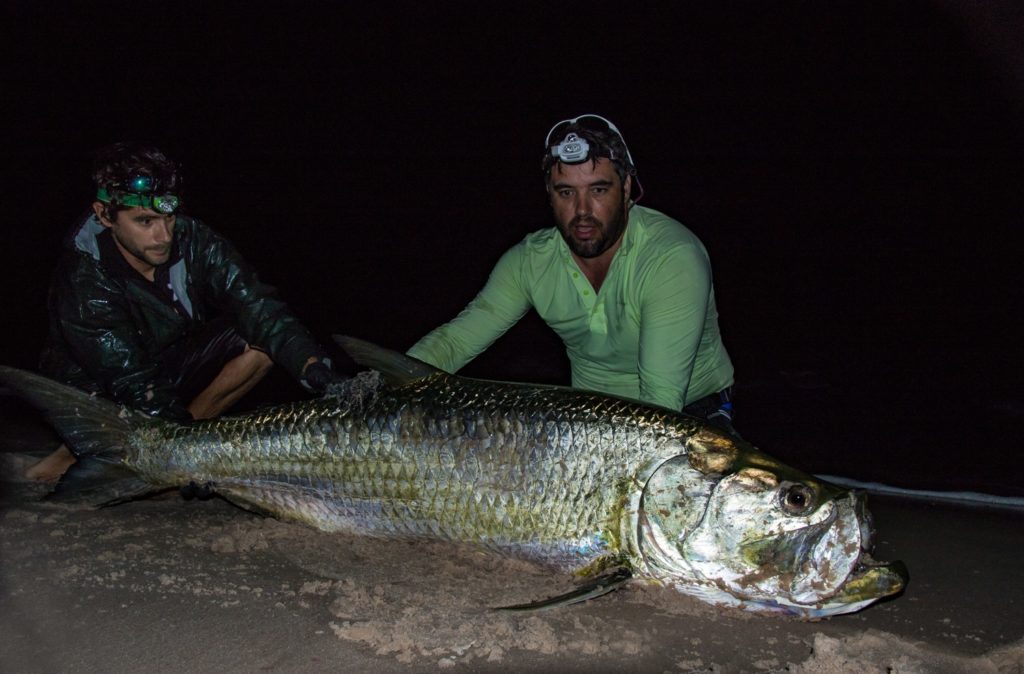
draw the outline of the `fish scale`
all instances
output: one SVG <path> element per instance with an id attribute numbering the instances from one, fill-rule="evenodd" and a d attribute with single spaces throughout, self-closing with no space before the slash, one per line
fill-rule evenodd
<path id="1" fill-rule="evenodd" d="M 603 471 L 592 471 L 595 460 L 613 467 L 643 463 L 645 442 L 638 442 L 636 428 L 604 430 L 613 438 L 612 446 L 596 456 L 577 427 L 616 423 L 610 415 L 596 414 L 587 394 L 560 390 L 560 406 L 526 395 L 511 395 L 501 387 L 466 380 L 464 387 L 437 379 L 432 383 L 383 391 L 366 405 L 352 406 L 331 398 L 284 408 L 273 417 L 259 414 L 249 426 L 237 419 L 207 422 L 189 434 L 175 428 L 163 442 L 167 456 L 149 455 L 149 465 L 137 465 L 144 474 L 157 476 L 160 465 L 196 466 L 188 480 L 213 483 L 219 490 L 279 516 L 299 519 L 324 529 L 430 535 L 502 549 L 554 543 L 561 557 L 571 546 L 559 542 L 609 538 L 604 530 L 616 526 L 616 492 L 593 488 Z M 296 496 L 295 486 L 307 487 L 320 500 L 347 496 L 368 502 L 355 506 L 343 499 L 339 507 L 312 509 L 308 497 Z M 512 425 L 502 411 L 512 404 L 536 415 L 532 421 L 527 414 Z M 313 472 L 331 479 L 329 494 L 310 478 Z M 487 428 L 506 428 L 501 442 L 493 442 Z M 622 415 L 621 404 L 608 406 L 612 415 Z M 580 563 L 580 554 L 570 554 L 572 564 Z M 586 555 L 601 554 L 589 546 Z"/>

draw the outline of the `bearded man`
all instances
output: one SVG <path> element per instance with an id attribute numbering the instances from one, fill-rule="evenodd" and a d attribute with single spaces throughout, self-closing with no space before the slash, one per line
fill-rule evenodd
<path id="1" fill-rule="evenodd" d="M 563 340 L 571 366 L 572 386 L 652 403 L 705 418 L 733 432 L 731 390 L 734 369 L 721 339 L 709 257 L 701 241 L 682 224 L 658 211 L 635 204 L 642 194 L 632 158 L 619 130 L 608 119 L 595 115 L 585 115 L 556 123 L 546 137 L 542 166 L 556 226 L 533 232 L 501 257 L 483 289 L 456 318 L 425 335 L 407 354 L 453 374 L 498 339 L 532 307 Z"/>

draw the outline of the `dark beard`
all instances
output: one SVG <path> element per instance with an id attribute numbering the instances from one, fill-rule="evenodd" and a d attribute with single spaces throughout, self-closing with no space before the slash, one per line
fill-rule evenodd
<path id="1" fill-rule="evenodd" d="M 622 235 L 626 225 L 626 213 L 624 208 L 618 208 L 615 217 L 607 225 L 592 217 L 574 217 L 566 227 L 560 227 L 560 232 L 572 252 L 580 258 L 591 258 L 598 257 L 616 243 Z M 595 225 L 602 233 L 601 237 L 585 241 L 577 241 L 571 237 L 570 233 L 575 226 L 584 222 Z"/>
<path id="2" fill-rule="evenodd" d="M 120 237 L 112 233 L 114 237 L 127 253 L 144 264 L 152 266 L 159 266 L 166 263 L 173 255 L 173 243 L 169 245 L 169 252 L 168 259 L 161 263 L 155 261 L 150 259 L 147 254 L 155 249 L 151 248 L 141 249 L 130 242 L 123 241 Z"/>

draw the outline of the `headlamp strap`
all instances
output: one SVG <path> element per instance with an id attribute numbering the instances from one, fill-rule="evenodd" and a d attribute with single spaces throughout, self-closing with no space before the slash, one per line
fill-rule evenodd
<path id="1" fill-rule="evenodd" d="M 125 206 L 145 208 L 168 215 L 174 213 L 178 208 L 180 201 L 178 197 L 170 194 L 164 195 L 148 195 L 129 192 L 120 192 L 117 196 L 117 201 Z M 97 190 L 96 200 L 110 205 L 114 198 L 107 189 L 102 187 Z"/>

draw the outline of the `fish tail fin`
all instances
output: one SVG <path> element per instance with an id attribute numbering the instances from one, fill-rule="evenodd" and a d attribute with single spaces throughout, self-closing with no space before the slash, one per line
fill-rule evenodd
<path id="1" fill-rule="evenodd" d="M 93 505 L 109 505 L 131 499 L 153 490 L 155 486 L 147 482 L 124 463 L 131 433 L 139 426 L 161 423 L 139 413 L 129 411 L 112 402 L 36 374 L 10 367 L 0 366 L 0 383 L 10 388 L 19 396 L 42 411 L 78 460 L 64 474 L 49 497 L 56 500 L 81 502 Z"/>

